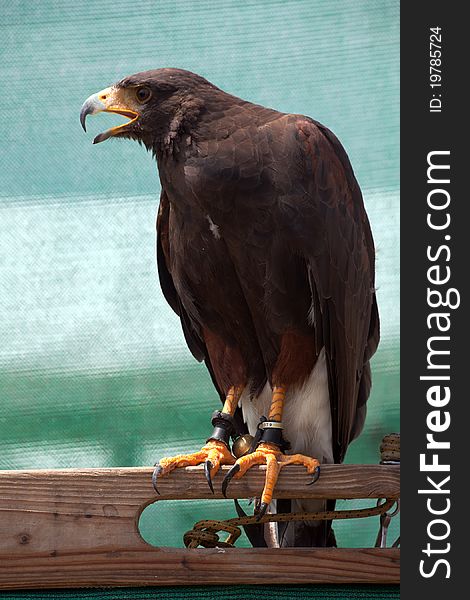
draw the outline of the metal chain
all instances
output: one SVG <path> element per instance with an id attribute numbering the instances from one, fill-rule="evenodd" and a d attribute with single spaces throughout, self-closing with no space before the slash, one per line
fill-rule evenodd
<path id="1" fill-rule="evenodd" d="M 194 525 L 192 530 L 185 533 L 183 539 L 186 548 L 196 548 L 200 546 L 208 548 L 221 547 L 233 547 L 242 532 L 240 527 L 246 525 L 255 525 L 273 522 L 307 521 L 361 518 L 386 514 L 397 501 L 393 499 L 386 499 L 382 503 L 378 502 L 377 506 L 359 509 L 351 509 L 315 512 L 268 514 L 259 519 L 256 515 L 234 518 L 226 520 L 201 520 Z M 225 532 L 229 534 L 224 542 L 219 539 L 218 532 Z"/>

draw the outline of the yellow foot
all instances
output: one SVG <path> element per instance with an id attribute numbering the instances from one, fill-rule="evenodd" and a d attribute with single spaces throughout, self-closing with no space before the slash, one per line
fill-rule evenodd
<path id="1" fill-rule="evenodd" d="M 154 489 L 159 494 L 157 487 L 157 477 L 166 475 L 176 468 L 180 467 L 193 466 L 204 463 L 204 470 L 207 481 L 212 492 L 214 492 L 212 481 L 212 476 L 217 473 L 221 465 L 225 464 L 229 465 L 233 465 L 235 460 L 227 446 L 223 443 L 216 440 L 209 440 L 199 451 L 191 454 L 184 454 L 169 458 L 163 458 L 156 465 L 152 478 Z"/>
<path id="2" fill-rule="evenodd" d="M 320 464 L 318 460 L 301 454 L 287 455 L 283 454 L 276 445 L 268 443 L 261 443 L 255 451 L 238 459 L 229 471 L 224 479 L 222 486 L 222 491 L 225 497 L 228 485 L 232 479 L 238 479 L 242 477 L 251 466 L 256 465 L 266 464 L 267 467 L 266 472 L 265 485 L 261 497 L 261 502 L 257 518 L 261 518 L 265 513 L 273 497 L 273 491 L 281 468 L 288 464 L 298 464 L 306 466 L 308 474 L 314 474 L 311 483 L 313 483 L 318 479 L 320 472 Z"/>

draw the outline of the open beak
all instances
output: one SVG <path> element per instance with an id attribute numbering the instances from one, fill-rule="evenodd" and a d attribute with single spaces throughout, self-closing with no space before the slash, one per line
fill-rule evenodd
<path id="1" fill-rule="evenodd" d="M 93 144 L 99 143 L 111 137 L 124 132 L 139 118 L 140 114 L 135 108 L 133 101 L 127 97 L 130 91 L 125 88 L 110 87 L 90 96 L 84 103 L 81 109 L 80 116 L 80 123 L 86 132 L 86 119 L 88 115 L 94 115 L 101 112 L 107 112 L 116 113 L 126 117 L 131 120 L 121 125 L 111 128 L 96 136 L 93 141 Z"/>

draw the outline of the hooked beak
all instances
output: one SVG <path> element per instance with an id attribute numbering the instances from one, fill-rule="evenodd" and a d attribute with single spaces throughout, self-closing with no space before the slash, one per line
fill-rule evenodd
<path id="1" fill-rule="evenodd" d="M 124 132 L 140 117 L 140 113 L 136 110 L 134 104 L 131 99 L 126 97 L 129 91 L 124 88 L 110 87 L 90 96 L 84 103 L 80 112 L 80 123 L 86 132 L 86 119 L 88 115 L 94 115 L 101 112 L 107 112 L 116 113 L 126 117 L 131 120 L 123 124 L 109 129 L 94 138 L 93 144 L 99 143 L 111 137 Z"/>

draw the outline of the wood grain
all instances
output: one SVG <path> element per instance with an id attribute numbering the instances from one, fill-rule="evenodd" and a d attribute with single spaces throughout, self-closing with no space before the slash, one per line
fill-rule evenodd
<path id="1" fill-rule="evenodd" d="M 363 583 L 399 583 L 399 549 L 325 549 L 199 549 L 195 550 L 177 549 L 158 549 L 72 553 L 66 555 L 25 557 L 21 559 L 2 559 L 0 570 L 0 589 L 63 588 L 90 586 L 150 586 L 173 585 L 260 584 Z"/>
<path id="2" fill-rule="evenodd" d="M 241 583 L 399 582 L 399 551 L 395 549 L 380 550 L 314 549 L 185 549 L 155 548 L 144 542 L 138 531 L 138 519 L 143 509 L 152 502 L 173 499 L 196 499 L 221 498 L 220 488 L 225 469 L 214 479 L 215 497 L 209 490 L 201 467 L 187 467 L 160 479 L 161 496 L 156 496 L 151 484 L 152 469 L 142 468 L 23 471 L 0 471 L 0 589 L 10 589 L 112 585 L 171 585 Z M 282 470 L 275 492 L 275 497 L 336 498 L 399 498 L 399 466 L 358 465 L 330 465 L 323 467 L 319 481 L 314 486 L 305 486 L 308 477 L 300 466 Z M 252 470 L 230 487 L 230 497 L 247 498 L 260 493 L 264 479 L 264 467 Z"/>

